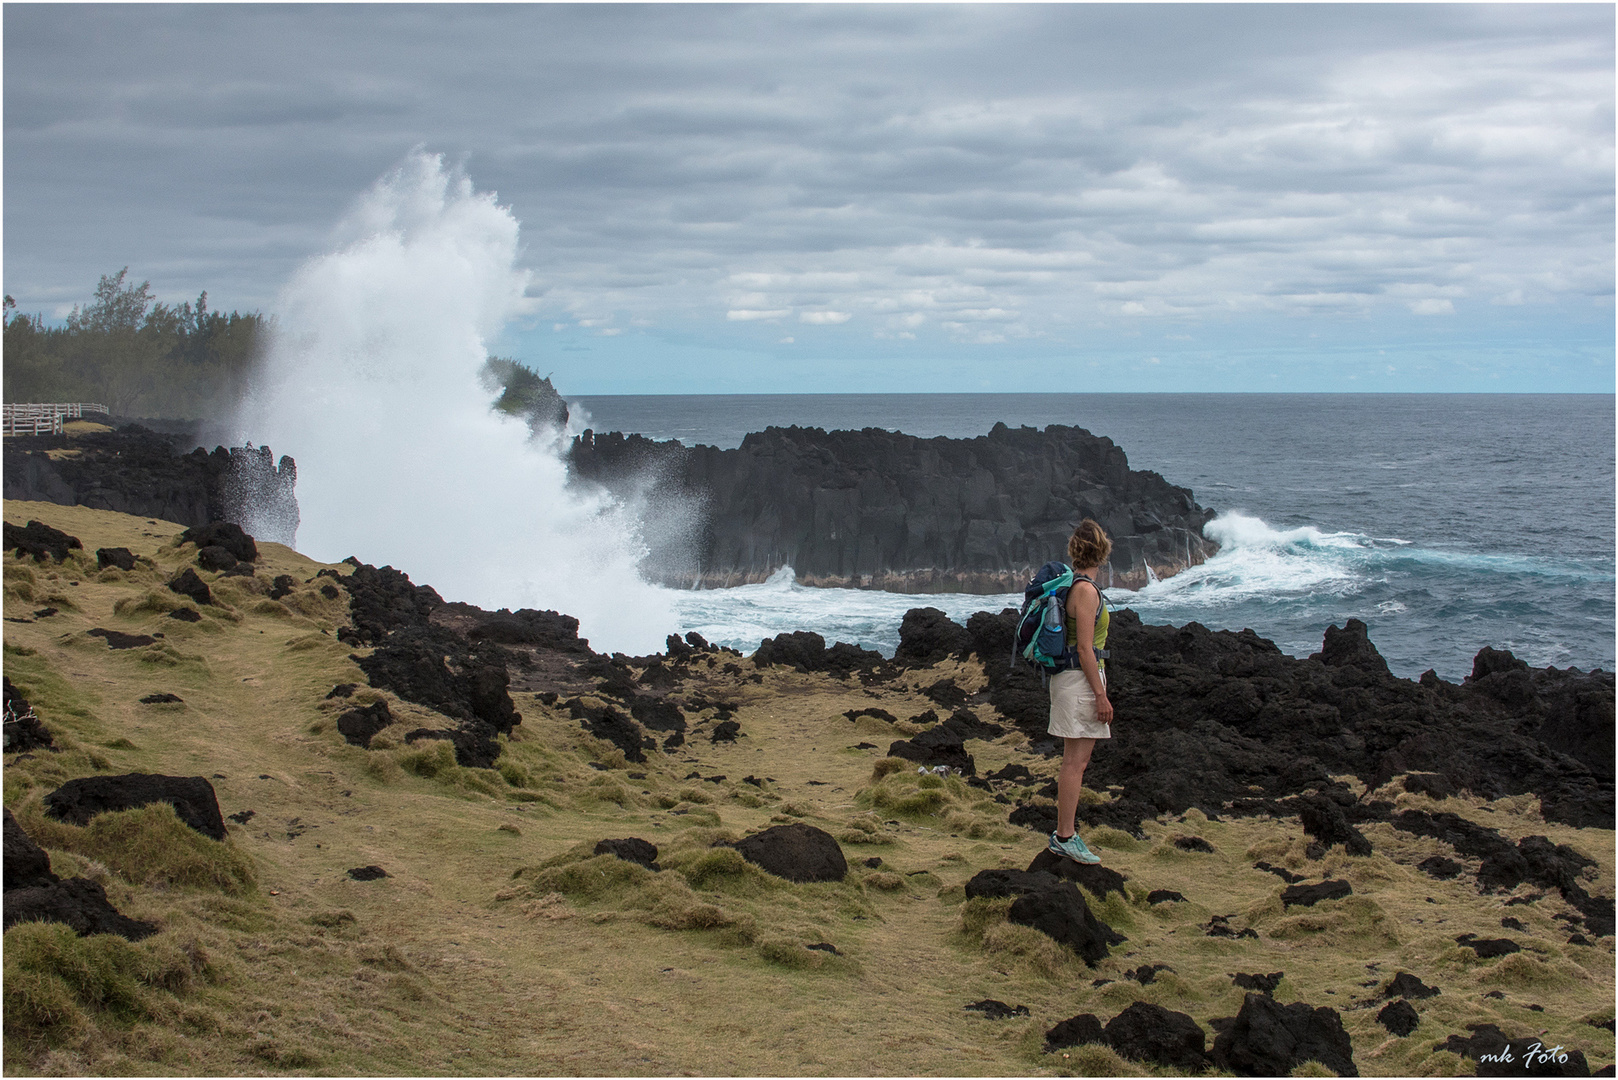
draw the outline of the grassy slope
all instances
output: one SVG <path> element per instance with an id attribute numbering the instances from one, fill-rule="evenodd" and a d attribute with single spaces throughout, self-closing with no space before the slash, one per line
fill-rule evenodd
<path id="1" fill-rule="evenodd" d="M 1445 1075 L 1472 1069 L 1432 1045 L 1478 1021 L 1585 1051 L 1593 1067 L 1613 1061 L 1613 1034 L 1585 1022 L 1612 1019 L 1613 939 L 1566 946 L 1557 896 L 1510 908 L 1466 882 L 1435 882 L 1412 867 L 1444 846 L 1373 825 L 1374 857 L 1306 865 L 1297 822 L 1176 820 L 1148 823 L 1145 842 L 1102 830 L 1094 840 L 1132 889 L 1095 905 L 1130 941 L 1092 972 L 1038 933 L 1004 922 L 1004 903 L 963 902 L 962 883 L 985 866 L 1026 866 L 1042 841 L 1004 825 L 1004 808 L 961 784 L 899 772 L 873 783 L 873 766 L 900 728 L 842 713 L 874 705 L 906 718 L 931 706 L 914 688 L 950 673 L 969 688 L 981 673 L 952 665 L 880 688 L 770 670 L 757 682 L 711 669 L 703 694 L 740 703 L 741 740 L 713 745 L 702 720 L 679 751 L 634 765 L 528 694 L 501 772 L 458 769 L 444 745 L 396 746 L 394 732 L 446 723 L 433 713 L 363 688 L 355 701 L 386 697 L 401 722 L 367 751 L 344 744 L 325 694 L 334 683 L 366 681 L 333 635 L 347 603 L 318 595 L 317 564 L 280 545 L 263 544 L 257 584 L 214 583 L 227 607 L 191 625 L 164 616 L 179 601 L 160 584 L 188 561 L 175 525 L 76 508 L 6 502 L 7 522 L 37 518 L 83 539 L 87 553 L 59 567 L 4 558 L 7 620 L 53 605 L 59 615 L 5 625 L 5 665 L 64 749 L 6 761 L 4 802 L 51 853 L 57 873 L 99 877 L 122 912 L 161 923 L 164 932 L 135 946 L 34 924 L 5 934 L 7 1073 L 860 1074 L 1152 1073 L 1097 1047 L 1045 1056 L 1042 1031 L 1079 1011 L 1109 1019 L 1133 1000 L 1153 1001 L 1206 1022 L 1240 1008 L 1232 973 L 1286 972 L 1276 996 L 1339 1009 L 1364 1075 Z M 224 812 L 255 811 L 221 847 L 195 844 L 165 811 L 116 815 L 84 830 L 44 820 L 40 798 L 70 776 L 129 771 L 212 776 Z M 839 835 L 852 867 L 847 883 L 795 886 L 709 849 L 714 839 L 801 819 Z M 1592 889 L 1613 890 L 1614 833 L 1546 825 L 1531 799 L 1433 801 L 1388 790 L 1401 805 L 1451 810 L 1516 837 L 1540 833 L 1601 860 Z M 1401 969 L 1441 988 L 1414 1035 L 1395 1039 L 1375 1022 L 1379 986 Z M 1354 898 L 1284 912 L 1279 878 L 1250 868 L 1258 859 L 1352 882 Z M 639 835 L 661 846 L 660 875 L 588 853 L 596 839 Z M 1048 777 L 1054 764 L 1026 755 L 1017 735 L 971 746 L 981 774 L 1015 760 Z M 1480 962 L 1452 941 L 1463 932 L 1522 941 L 1524 953 Z M 157 646 L 117 652 L 83 633 L 93 627 L 166 635 Z M 97 573 L 94 549 L 125 545 L 155 566 Z M 1259 941 L 1206 938 L 1198 927 L 1216 913 L 1259 931 Z M 961 1007 L 983 997 L 1029 1007 L 1031 1016 L 993 1022 Z M 281 605 L 260 595 L 283 572 L 300 583 Z M 1182 853 L 1169 843 L 1180 834 L 1205 837 L 1215 855 Z M 1145 962 L 1171 966 L 1145 987 L 1124 975 Z M 347 869 L 380 864 L 391 877 L 357 883 Z M 1179 890 L 1187 904 L 1147 904 L 1147 891 Z M 141 695 L 176 692 L 184 705 L 138 705 Z M 1501 930 L 1505 914 L 1527 923 L 1527 933 Z"/>

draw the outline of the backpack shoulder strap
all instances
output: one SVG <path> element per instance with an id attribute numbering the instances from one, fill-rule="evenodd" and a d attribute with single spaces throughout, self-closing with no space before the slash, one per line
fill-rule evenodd
<path id="1" fill-rule="evenodd" d="M 1110 607 L 1103 591 L 1097 582 L 1085 574 L 1073 573 L 1073 580 L 1075 584 L 1081 581 L 1088 583 L 1096 591 L 1100 604 Z"/>

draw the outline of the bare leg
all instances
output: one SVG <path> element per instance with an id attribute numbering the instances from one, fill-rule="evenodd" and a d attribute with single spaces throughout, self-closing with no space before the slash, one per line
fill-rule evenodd
<path id="1" fill-rule="evenodd" d="M 1063 758 L 1058 777 L 1057 806 L 1057 835 L 1064 839 L 1074 834 L 1076 813 L 1083 777 L 1093 751 L 1096 738 L 1065 738 Z"/>

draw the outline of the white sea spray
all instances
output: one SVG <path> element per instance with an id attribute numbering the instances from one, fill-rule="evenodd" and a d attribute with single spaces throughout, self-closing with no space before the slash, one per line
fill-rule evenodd
<path id="1" fill-rule="evenodd" d="M 496 414 L 478 377 L 494 336 L 524 308 L 527 273 L 517 268 L 519 225 L 509 210 L 431 155 L 417 150 L 367 192 L 342 222 L 333 251 L 308 261 L 279 294 L 275 331 L 252 392 L 236 418 L 236 431 L 298 462 L 299 549 L 327 562 L 353 555 L 368 563 L 393 565 L 450 599 L 486 606 L 550 608 L 576 616 L 596 649 L 644 653 L 658 650 L 677 622 L 668 591 L 645 584 L 636 567 L 644 549 L 636 517 L 610 500 L 568 487 L 561 440 L 532 439 L 524 422 Z"/>

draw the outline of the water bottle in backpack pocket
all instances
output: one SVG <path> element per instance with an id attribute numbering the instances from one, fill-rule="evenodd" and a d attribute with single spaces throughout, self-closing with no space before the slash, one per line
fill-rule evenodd
<path id="1" fill-rule="evenodd" d="M 1059 590 L 1046 598 L 1044 602 L 1045 611 L 1036 635 L 1036 652 L 1051 658 L 1060 658 L 1068 651 L 1065 631 L 1067 590 Z"/>

